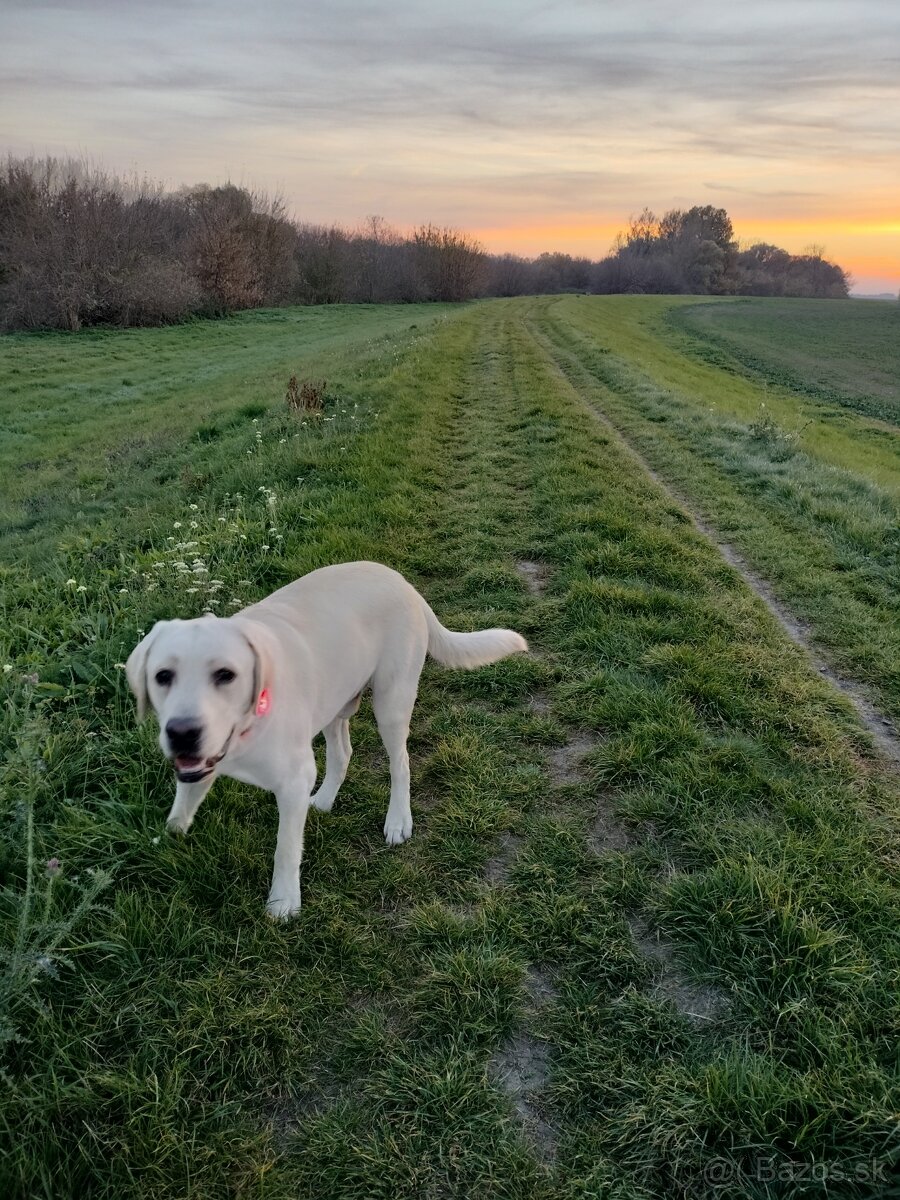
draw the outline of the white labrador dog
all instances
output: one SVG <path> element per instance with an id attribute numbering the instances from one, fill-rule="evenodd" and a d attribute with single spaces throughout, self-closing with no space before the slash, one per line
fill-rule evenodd
<path id="1" fill-rule="evenodd" d="M 445 630 L 423 598 L 399 573 L 377 563 L 355 562 L 318 569 L 232 616 L 158 622 L 131 654 L 125 668 L 141 720 L 150 704 L 159 718 L 161 749 L 173 764 L 177 778 L 175 799 L 167 820 L 168 829 L 185 833 L 218 773 L 275 792 L 280 817 L 268 911 L 273 918 L 286 918 L 299 911 L 303 832 L 308 806 L 329 812 L 346 773 L 351 753 L 349 719 L 358 709 L 361 691 L 371 685 L 374 714 L 390 762 L 391 790 L 384 831 L 388 844 L 404 843 L 412 834 L 407 736 L 426 652 L 446 666 L 473 668 L 528 649 L 521 635 L 501 628 L 462 634 Z M 311 742 L 321 730 L 326 740 L 326 772 L 315 795 L 316 765 Z"/>

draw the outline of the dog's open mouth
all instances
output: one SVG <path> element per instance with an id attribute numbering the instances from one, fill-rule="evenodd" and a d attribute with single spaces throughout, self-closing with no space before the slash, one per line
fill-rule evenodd
<path id="1" fill-rule="evenodd" d="M 178 780 L 182 782 L 196 782 L 210 774 L 216 763 L 217 759 L 206 759 L 200 756 L 186 755 L 177 755 L 172 759 Z"/>
<path id="2" fill-rule="evenodd" d="M 190 783 L 197 782 L 207 777 L 225 756 L 229 748 L 234 732 L 233 727 L 220 753 L 211 757 L 196 755 L 174 755 L 171 760 L 175 769 L 176 775 L 180 782 Z"/>

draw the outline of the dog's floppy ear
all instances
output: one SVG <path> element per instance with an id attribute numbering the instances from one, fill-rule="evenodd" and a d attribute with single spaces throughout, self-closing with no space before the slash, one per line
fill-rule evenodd
<path id="1" fill-rule="evenodd" d="M 274 665 L 278 652 L 277 640 L 269 629 L 261 623 L 245 617 L 236 616 L 231 619 L 249 644 L 254 656 L 254 672 L 253 685 L 248 708 L 248 712 L 255 709 L 263 692 L 270 692 L 274 671 Z"/>
<path id="2" fill-rule="evenodd" d="M 137 703 L 137 719 L 139 723 L 144 720 L 149 706 L 149 698 L 146 666 L 149 649 L 159 632 L 169 622 L 161 621 L 156 623 L 147 635 L 141 640 L 128 657 L 125 665 L 126 677 Z"/>

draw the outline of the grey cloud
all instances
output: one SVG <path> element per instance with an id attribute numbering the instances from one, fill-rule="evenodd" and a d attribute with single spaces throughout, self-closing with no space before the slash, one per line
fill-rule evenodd
<path id="1" fill-rule="evenodd" d="M 770 189 L 755 188 L 718 181 L 704 181 L 702 186 L 710 191 L 725 193 L 735 193 L 743 196 L 764 199 L 792 199 L 819 200 L 825 197 L 821 192 L 803 190 L 781 189 L 776 188 Z"/>
<path id="2" fill-rule="evenodd" d="M 803 27 L 811 8 L 796 1 L 780 5 L 781 25 L 773 22 L 774 6 L 758 6 L 768 17 L 747 28 L 705 28 L 699 18 L 713 7 L 694 3 L 684 24 L 671 24 L 672 6 L 643 2 L 634 8 L 633 26 L 600 27 L 596 13 L 613 11 L 608 5 L 574 6 L 586 22 L 586 29 L 529 29 L 527 20 L 501 25 L 497 14 L 528 10 L 524 5 L 502 5 L 475 12 L 467 23 L 465 3 L 453 11 L 426 5 L 375 6 L 362 4 L 267 6 L 258 25 L 252 11 L 221 5 L 223 20 L 203 25 L 208 43 L 191 42 L 192 24 L 203 7 L 184 4 L 167 40 L 159 31 L 151 33 L 137 14 L 128 29 L 132 40 L 143 36 L 178 65 L 148 71 L 146 61 L 131 75 L 98 60 L 96 72 L 68 80 L 74 90 L 89 86 L 179 88 L 220 94 L 234 105 L 270 111 L 274 120 L 300 105 L 360 119 L 381 116 L 411 121 L 443 109 L 457 91 L 465 96 L 458 113 L 511 128 L 523 120 L 543 120 L 548 103 L 553 120 L 558 106 L 569 105 L 567 118 L 580 125 L 614 98 L 654 104 L 667 101 L 675 111 L 686 101 L 714 104 L 748 103 L 776 90 L 783 101 L 859 85 L 897 90 L 896 64 L 884 54 L 886 35 L 900 38 L 900 16 L 888 12 L 880 28 L 861 19 L 866 8 L 885 15 L 882 5 L 855 4 L 855 19 Z M 79 11 L 81 22 L 107 8 L 105 0 L 56 7 L 66 12 Z M 43 76 L 55 88 L 66 87 L 65 66 L 62 79 Z M 649 30 L 647 16 L 656 13 L 657 27 Z M 224 54 L 228 65 L 214 65 Z"/>
<path id="3" fill-rule="evenodd" d="M 668 0 L 539 4 L 517 0 L 383 3 L 274 0 L 253 7 L 240 0 L 173 0 L 165 6 L 116 0 L 33 0 L 27 5 L 5 1 L 11 33 L 0 52 L 1 84 L 17 113 L 15 133 L 37 143 L 53 122 L 37 123 L 50 104 L 85 113 L 81 144 L 115 136 L 139 159 L 142 145 L 200 137 L 230 170 L 236 162 L 252 177 L 257 143 L 282 139 L 285 161 L 319 162 L 323 178 L 347 177 L 351 160 L 384 164 L 359 185 L 385 189 L 398 179 L 407 194 L 443 194 L 459 207 L 477 204 L 477 193 L 511 206 L 528 202 L 558 211 L 584 204 L 597 192 L 630 195 L 654 177 L 656 156 L 717 157 L 723 164 L 768 162 L 776 173 L 769 196 L 802 197 L 777 178 L 803 161 L 875 163 L 900 156 L 900 124 L 884 115 L 900 109 L 900 5 L 872 0 L 759 0 L 741 8 L 707 0 L 676 5 Z M 424 157 L 444 146 L 453 166 L 440 173 Z M 631 172 L 596 169 L 605 157 L 620 164 L 631 148 Z"/>

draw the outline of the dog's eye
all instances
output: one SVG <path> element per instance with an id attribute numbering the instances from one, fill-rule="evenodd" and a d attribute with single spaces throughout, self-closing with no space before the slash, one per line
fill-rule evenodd
<path id="1" fill-rule="evenodd" d="M 235 672 L 227 668 L 223 668 L 216 670 L 213 674 L 213 681 L 218 686 L 229 684 L 236 678 Z"/>
<path id="2" fill-rule="evenodd" d="M 168 669 L 164 669 L 157 672 L 155 676 L 156 683 L 161 686 L 166 687 L 170 685 L 174 678 L 174 672 Z"/>

